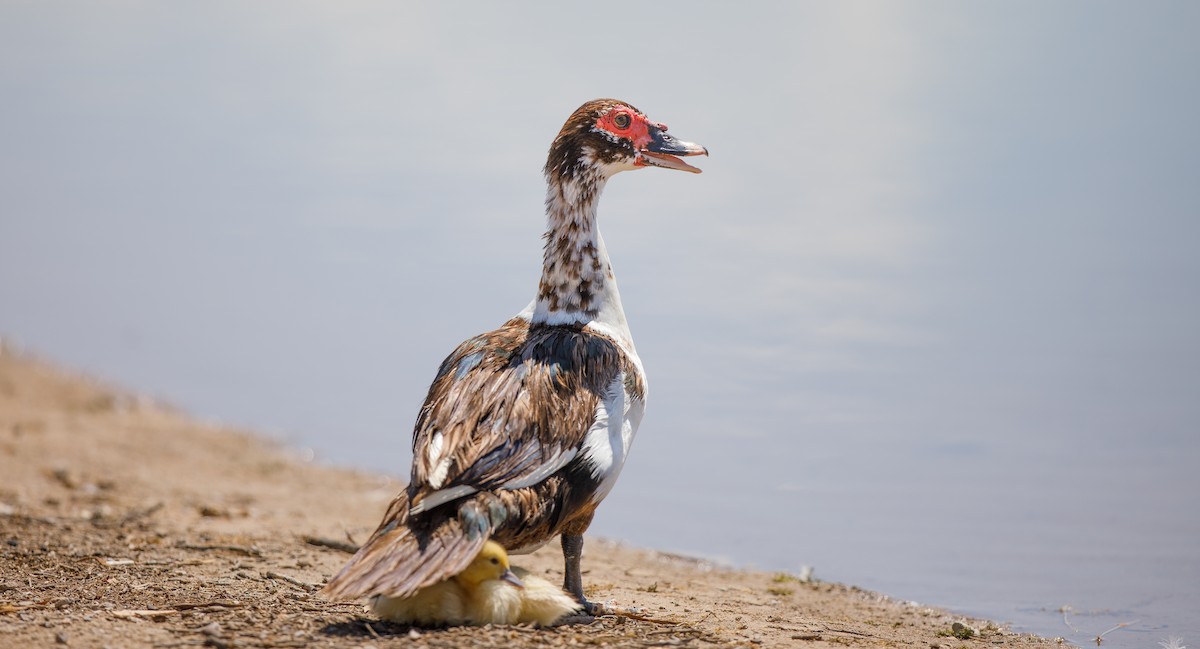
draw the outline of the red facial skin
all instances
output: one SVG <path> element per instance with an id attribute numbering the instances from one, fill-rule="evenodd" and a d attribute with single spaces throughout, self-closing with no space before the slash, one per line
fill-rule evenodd
<path id="1" fill-rule="evenodd" d="M 629 139 L 637 150 L 642 152 L 652 139 L 648 131 L 648 126 L 653 125 L 665 132 L 668 127 L 664 124 L 649 121 L 645 116 L 626 107 L 619 106 L 610 110 L 598 118 L 596 126 L 619 137 Z M 616 124 L 617 115 L 626 115 L 630 118 L 628 125 L 623 129 Z M 641 165 L 645 164 L 639 159 L 635 164 Z"/>

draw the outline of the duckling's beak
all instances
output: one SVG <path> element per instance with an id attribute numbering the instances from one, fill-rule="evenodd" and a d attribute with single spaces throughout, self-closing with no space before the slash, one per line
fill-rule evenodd
<path id="1" fill-rule="evenodd" d="M 506 569 L 500 576 L 500 579 L 506 581 L 520 589 L 524 589 L 525 585 L 510 569 Z"/>

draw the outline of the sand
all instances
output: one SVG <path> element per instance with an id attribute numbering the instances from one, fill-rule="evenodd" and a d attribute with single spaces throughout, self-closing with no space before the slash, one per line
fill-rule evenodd
<path id="1" fill-rule="evenodd" d="M 541 629 L 523 626 L 418 630 L 373 619 L 359 603 L 325 602 L 315 592 L 349 557 L 344 546 L 365 540 L 401 483 L 388 477 L 319 466 L 253 434 L 202 423 L 151 399 L 67 372 L 9 348 L 0 347 L 0 647 L 557 647 L 562 646 L 679 647 L 1050 647 L 1059 643 L 844 585 L 800 580 L 797 576 L 730 569 L 702 561 L 589 537 L 585 546 L 584 577 L 588 597 L 630 614 L 600 616 L 592 623 Z M 516 557 L 514 562 L 561 583 L 561 554 L 554 542 L 533 555 Z"/>

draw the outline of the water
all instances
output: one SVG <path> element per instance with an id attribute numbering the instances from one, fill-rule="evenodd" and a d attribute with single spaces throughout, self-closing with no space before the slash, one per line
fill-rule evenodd
<path id="1" fill-rule="evenodd" d="M 1086 644 L 1104 630 L 1106 647 L 1152 647 L 1170 635 L 1200 643 L 1199 368 L 1200 192 L 1200 77 L 1194 74 L 1200 11 L 1188 4 L 806 5 L 772 8 L 690 3 L 573 8 L 479 7 L 465 20 L 456 7 L 210 3 L 56 7 L 6 3 L 0 19 L 0 332 L 58 360 L 164 397 L 198 414 L 266 430 L 333 463 L 406 474 L 409 430 L 437 363 L 458 341 L 498 324 L 528 303 L 539 273 L 543 155 L 560 122 L 585 98 L 618 95 L 713 151 L 701 177 L 655 170 L 619 176 L 608 186 L 600 216 L 652 392 L 647 417 L 621 481 L 598 515 L 594 533 L 777 571 L 814 565 L 816 574 Z"/>

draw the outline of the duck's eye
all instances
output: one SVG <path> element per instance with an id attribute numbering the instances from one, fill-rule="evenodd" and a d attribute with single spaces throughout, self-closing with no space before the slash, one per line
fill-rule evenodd
<path id="1" fill-rule="evenodd" d="M 498 558 L 494 557 L 493 556 L 490 560 L 492 564 L 497 565 L 500 563 Z"/>
<path id="2" fill-rule="evenodd" d="M 630 114 L 623 112 L 614 115 L 613 122 L 618 128 L 623 129 L 628 128 L 631 122 Z"/>

